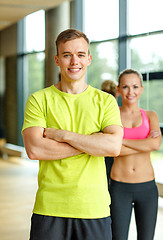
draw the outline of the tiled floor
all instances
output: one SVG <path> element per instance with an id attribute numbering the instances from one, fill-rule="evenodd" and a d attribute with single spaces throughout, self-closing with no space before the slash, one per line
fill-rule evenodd
<path id="1" fill-rule="evenodd" d="M 0 159 L 0 240 L 25 240 L 29 239 L 30 220 L 32 212 L 37 185 L 37 181 L 38 163 L 35 161 L 26 160 L 22 160 L 18 158 L 9 158 L 4 160 Z M 154 240 L 163 240 L 163 199 L 159 199 L 159 206 L 158 219 L 157 223 L 155 236 Z M 134 217 L 132 216 L 131 226 L 130 227 L 129 240 L 136 240 L 136 232 L 135 228 Z"/>

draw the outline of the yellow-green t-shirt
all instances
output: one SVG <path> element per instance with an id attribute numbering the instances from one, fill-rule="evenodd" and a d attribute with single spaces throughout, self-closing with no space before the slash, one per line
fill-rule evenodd
<path id="1" fill-rule="evenodd" d="M 96 157 L 83 153 L 76 156 L 58 160 L 39 160 L 38 189 L 33 212 L 37 214 L 62 217 L 77 218 L 93 219 L 106 217 L 110 215 L 109 205 L 110 203 L 110 197 L 108 191 L 105 165 L 103 157 Z M 51 86 L 35 93 L 30 96 L 26 104 L 23 130 L 29 127 L 36 126 L 46 128 L 51 128 L 62 129 L 72 131 L 77 133 L 90 135 L 91 133 L 102 131 L 106 126 L 113 125 L 121 125 L 119 108 L 115 99 L 113 96 L 94 88 L 90 86 L 83 92 L 79 94 L 70 94 L 59 91 L 55 86 Z"/>

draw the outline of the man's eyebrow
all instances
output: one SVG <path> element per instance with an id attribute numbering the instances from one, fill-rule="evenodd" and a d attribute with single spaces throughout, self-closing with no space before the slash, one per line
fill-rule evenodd
<path id="1" fill-rule="evenodd" d="M 68 51 L 64 51 L 64 52 L 61 53 L 63 54 L 70 54 L 72 53 Z M 81 54 L 86 54 L 86 52 L 82 51 L 77 52 Z"/>
<path id="2" fill-rule="evenodd" d="M 61 53 L 63 54 L 70 54 L 70 52 L 66 51 L 64 52 Z"/>
<path id="3" fill-rule="evenodd" d="M 79 53 L 86 54 L 86 52 L 82 51 L 77 52 Z"/>

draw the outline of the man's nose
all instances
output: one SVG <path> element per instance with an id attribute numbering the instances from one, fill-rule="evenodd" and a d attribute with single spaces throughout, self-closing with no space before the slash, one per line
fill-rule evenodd
<path id="1" fill-rule="evenodd" d="M 71 60 L 71 64 L 74 65 L 78 64 L 78 59 L 76 55 L 72 55 Z"/>

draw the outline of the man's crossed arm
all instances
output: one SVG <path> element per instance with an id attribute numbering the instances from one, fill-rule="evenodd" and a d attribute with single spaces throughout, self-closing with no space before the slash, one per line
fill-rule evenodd
<path id="1" fill-rule="evenodd" d="M 23 139 L 27 154 L 30 159 L 45 160 L 56 160 L 74 156 L 82 153 L 86 153 L 90 155 L 97 156 L 118 156 L 120 152 L 121 148 L 123 134 L 123 130 L 121 126 L 111 125 L 103 129 L 103 132 L 95 133 L 88 135 L 80 134 L 65 130 L 56 129 L 52 128 L 48 128 L 44 129 L 40 127 L 32 127 L 28 128 L 23 131 Z"/>

